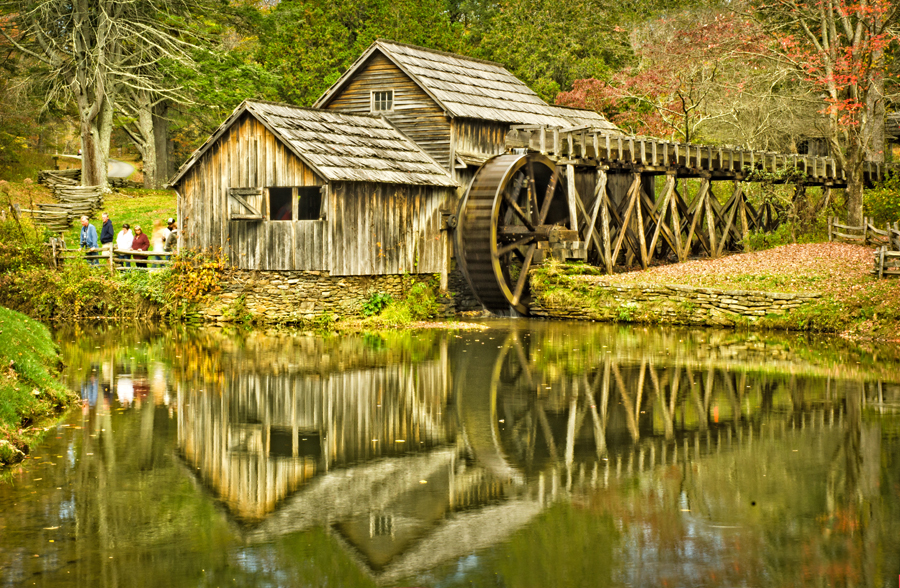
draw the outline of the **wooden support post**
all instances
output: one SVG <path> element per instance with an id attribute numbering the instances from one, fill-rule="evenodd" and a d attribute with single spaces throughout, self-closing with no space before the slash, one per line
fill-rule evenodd
<path id="1" fill-rule="evenodd" d="M 747 216 L 746 209 L 746 205 L 745 198 L 742 192 L 739 202 L 740 208 L 740 217 L 742 228 L 742 240 L 744 244 L 744 248 L 746 251 L 746 243 L 749 237 L 749 229 Z"/>
<path id="2" fill-rule="evenodd" d="M 577 214 L 576 199 L 579 198 L 575 183 L 575 175 L 574 166 L 570 164 L 566 166 L 567 186 L 567 199 L 570 217 L 570 229 L 577 231 L 578 229 L 578 221 Z M 571 133 L 570 136 L 569 134 L 571 148 Z"/>
<path id="3" fill-rule="evenodd" d="M 583 235 L 583 239 L 586 245 L 586 249 L 590 250 L 590 244 L 593 242 L 597 249 L 598 253 L 602 259 L 603 253 L 600 237 L 596 230 L 595 225 L 597 210 L 597 194 L 595 189 L 595 203 L 593 215 L 589 215 L 580 196 L 576 193 L 575 203 L 586 225 L 586 230 Z M 597 188 L 601 188 L 599 182 Z M 580 231 L 578 235 L 582 235 Z"/>
<path id="4" fill-rule="evenodd" d="M 616 260 L 627 231 L 630 218 L 634 205 L 639 201 L 641 185 L 641 179 L 640 174 L 634 174 L 634 178 L 631 186 L 627 194 L 628 204 L 626 211 L 622 218 L 619 229 L 619 234 L 617 237 L 615 246 L 612 253 L 612 260 Z"/>
<path id="5" fill-rule="evenodd" d="M 651 262 L 655 252 L 656 245 L 666 214 L 666 207 L 674 189 L 675 179 L 673 174 L 667 174 L 666 178 L 666 182 L 663 189 L 663 193 L 661 205 L 658 209 L 659 213 L 656 222 L 656 227 L 649 246 L 648 251 L 649 256 L 648 260 L 648 264 Z"/>
<path id="6" fill-rule="evenodd" d="M 546 127 L 541 125 L 540 132 L 540 154 L 547 154 L 546 137 Z"/>
<path id="7" fill-rule="evenodd" d="M 598 183 L 598 187 L 602 186 L 598 193 L 601 217 L 601 227 L 603 243 L 603 255 L 608 275 L 613 273 L 614 260 L 611 254 L 610 216 L 608 207 L 609 203 L 606 189 L 607 181 L 607 175 L 604 170 L 599 170 L 598 174 L 602 172 L 602 177 Z"/>
<path id="8" fill-rule="evenodd" d="M 716 237 L 715 228 L 715 220 L 712 208 L 711 199 L 715 197 L 710 185 L 707 191 L 707 196 L 705 202 L 705 210 L 707 225 L 709 236 L 709 255 L 712 259 L 717 257 Z M 709 179 L 704 178 L 705 181 L 709 182 Z"/>
<path id="9" fill-rule="evenodd" d="M 696 201 L 693 206 L 694 211 L 686 241 L 684 245 L 684 251 L 682 257 L 686 258 L 692 244 L 693 238 L 696 228 L 697 223 L 702 213 L 702 207 L 705 201 L 709 187 L 709 179 L 705 176 L 701 182 Z"/>
<path id="10" fill-rule="evenodd" d="M 677 187 L 677 179 L 675 179 L 673 174 L 672 197 L 670 201 L 672 225 L 672 231 L 674 236 L 677 260 L 681 263 L 684 258 L 681 237 L 681 224 L 678 210 Z"/>
<path id="11" fill-rule="evenodd" d="M 716 256 L 721 256 L 721 255 L 728 240 L 729 234 L 733 225 L 739 204 L 738 200 L 740 199 L 742 192 L 742 186 L 740 182 L 735 182 L 735 189 L 731 201 L 733 205 L 730 210 L 724 231 L 723 231 L 721 240 L 720 240 Z"/>
<path id="12" fill-rule="evenodd" d="M 636 220 L 640 250 L 641 263 L 642 269 L 646 270 L 649 262 L 647 249 L 645 228 L 643 220 L 642 207 L 640 192 L 643 188 L 639 189 L 638 200 L 636 207 Z"/>
<path id="13" fill-rule="evenodd" d="M 834 218 L 831 214 L 828 217 L 828 241 L 831 242 L 833 241 L 833 228 Z"/>
<path id="14" fill-rule="evenodd" d="M 591 229 L 595 231 L 597 217 L 602 205 L 605 209 L 607 175 L 603 169 L 598 169 L 597 176 L 597 182 L 594 193 L 594 198 L 590 215 L 589 221 Z M 606 261 L 604 256 L 609 253 L 603 249 L 602 241 L 597 243 L 597 250 L 602 262 Z M 606 239 L 608 242 L 608 235 Z"/>

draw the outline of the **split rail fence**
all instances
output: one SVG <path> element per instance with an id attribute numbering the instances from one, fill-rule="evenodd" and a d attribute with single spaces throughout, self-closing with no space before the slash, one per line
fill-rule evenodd
<path id="1" fill-rule="evenodd" d="M 884 229 L 878 229 L 871 218 L 864 218 L 862 226 L 853 226 L 839 223 L 836 217 L 828 217 L 828 232 L 829 240 L 875 247 L 873 273 L 880 278 L 893 275 L 900 276 L 900 223 L 887 224 Z"/>

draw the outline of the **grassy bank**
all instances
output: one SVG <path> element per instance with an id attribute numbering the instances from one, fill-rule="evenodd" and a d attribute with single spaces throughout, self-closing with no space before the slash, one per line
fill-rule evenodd
<path id="1" fill-rule="evenodd" d="M 12 463 L 22 459 L 32 445 L 43 433 L 42 424 L 76 402 L 78 397 L 63 386 L 56 377 L 60 366 L 57 348 L 53 341 L 49 331 L 45 326 L 19 313 L 0 307 L 0 413 L 0 464 Z"/>
<path id="2" fill-rule="evenodd" d="M 534 283 L 537 299 L 587 308 L 608 303 L 606 289 L 599 288 L 598 284 L 648 286 L 679 285 L 717 289 L 787 293 L 820 294 L 821 298 L 781 316 L 773 315 L 762 317 L 751 326 L 762 329 L 781 329 L 833 333 L 857 337 L 900 340 L 900 279 L 878 279 L 872 276 L 873 250 L 865 247 L 833 243 L 784 245 L 767 250 L 729 256 L 713 260 L 697 260 L 608 276 L 586 266 L 547 266 L 536 271 Z M 631 322 L 643 322 L 640 314 L 632 313 L 622 319 Z"/>

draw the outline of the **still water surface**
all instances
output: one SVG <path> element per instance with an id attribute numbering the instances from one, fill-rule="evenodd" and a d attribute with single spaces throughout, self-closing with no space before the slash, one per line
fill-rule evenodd
<path id="1" fill-rule="evenodd" d="M 0 480 L 0 586 L 499 586 L 518 587 L 637 586 L 897 586 L 900 570 L 900 403 L 900 361 L 893 350 L 850 345 L 839 340 L 698 330 L 657 330 L 519 320 L 488 323 L 487 331 L 327 337 L 297 332 L 147 331 L 132 327 L 80 327 L 58 332 L 70 385 L 82 393 L 83 407 L 50 431 L 26 462 Z"/>

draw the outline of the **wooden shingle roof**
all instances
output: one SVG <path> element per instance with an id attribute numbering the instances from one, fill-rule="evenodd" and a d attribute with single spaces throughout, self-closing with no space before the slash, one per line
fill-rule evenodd
<path id="1" fill-rule="evenodd" d="M 184 175 L 237 119 L 246 112 L 253 116 L 288 146 L 290 150 L 327 181 L 359 181 L 411 185 L 425 185 L 455 187 L 456 184 L 442 167 L 384 118 L 377 116 L 357 115 L 303 108 L 291 105 L 252 101 L 244 101 L 204 144 L 195 151 L 170 181 L 169 185 L 175 185 Z"/>
<path id="2" fill-rule="evenodd" d="M 462 56 L 378 39 L 316 103 L 315 107 L 321 107 L 328 103 L 351 78 L 356 70 L 363 65 L 373 52 L 380 51 L 410 77 L 452 117 L 470 118 L 514 124 L 541 125 L 561 127 L 589 126 L 615 132 L 616 127 L 599 114 L 592 111 L 565 108 L 549 105 L 521 81 L 499 64 Z"/>

